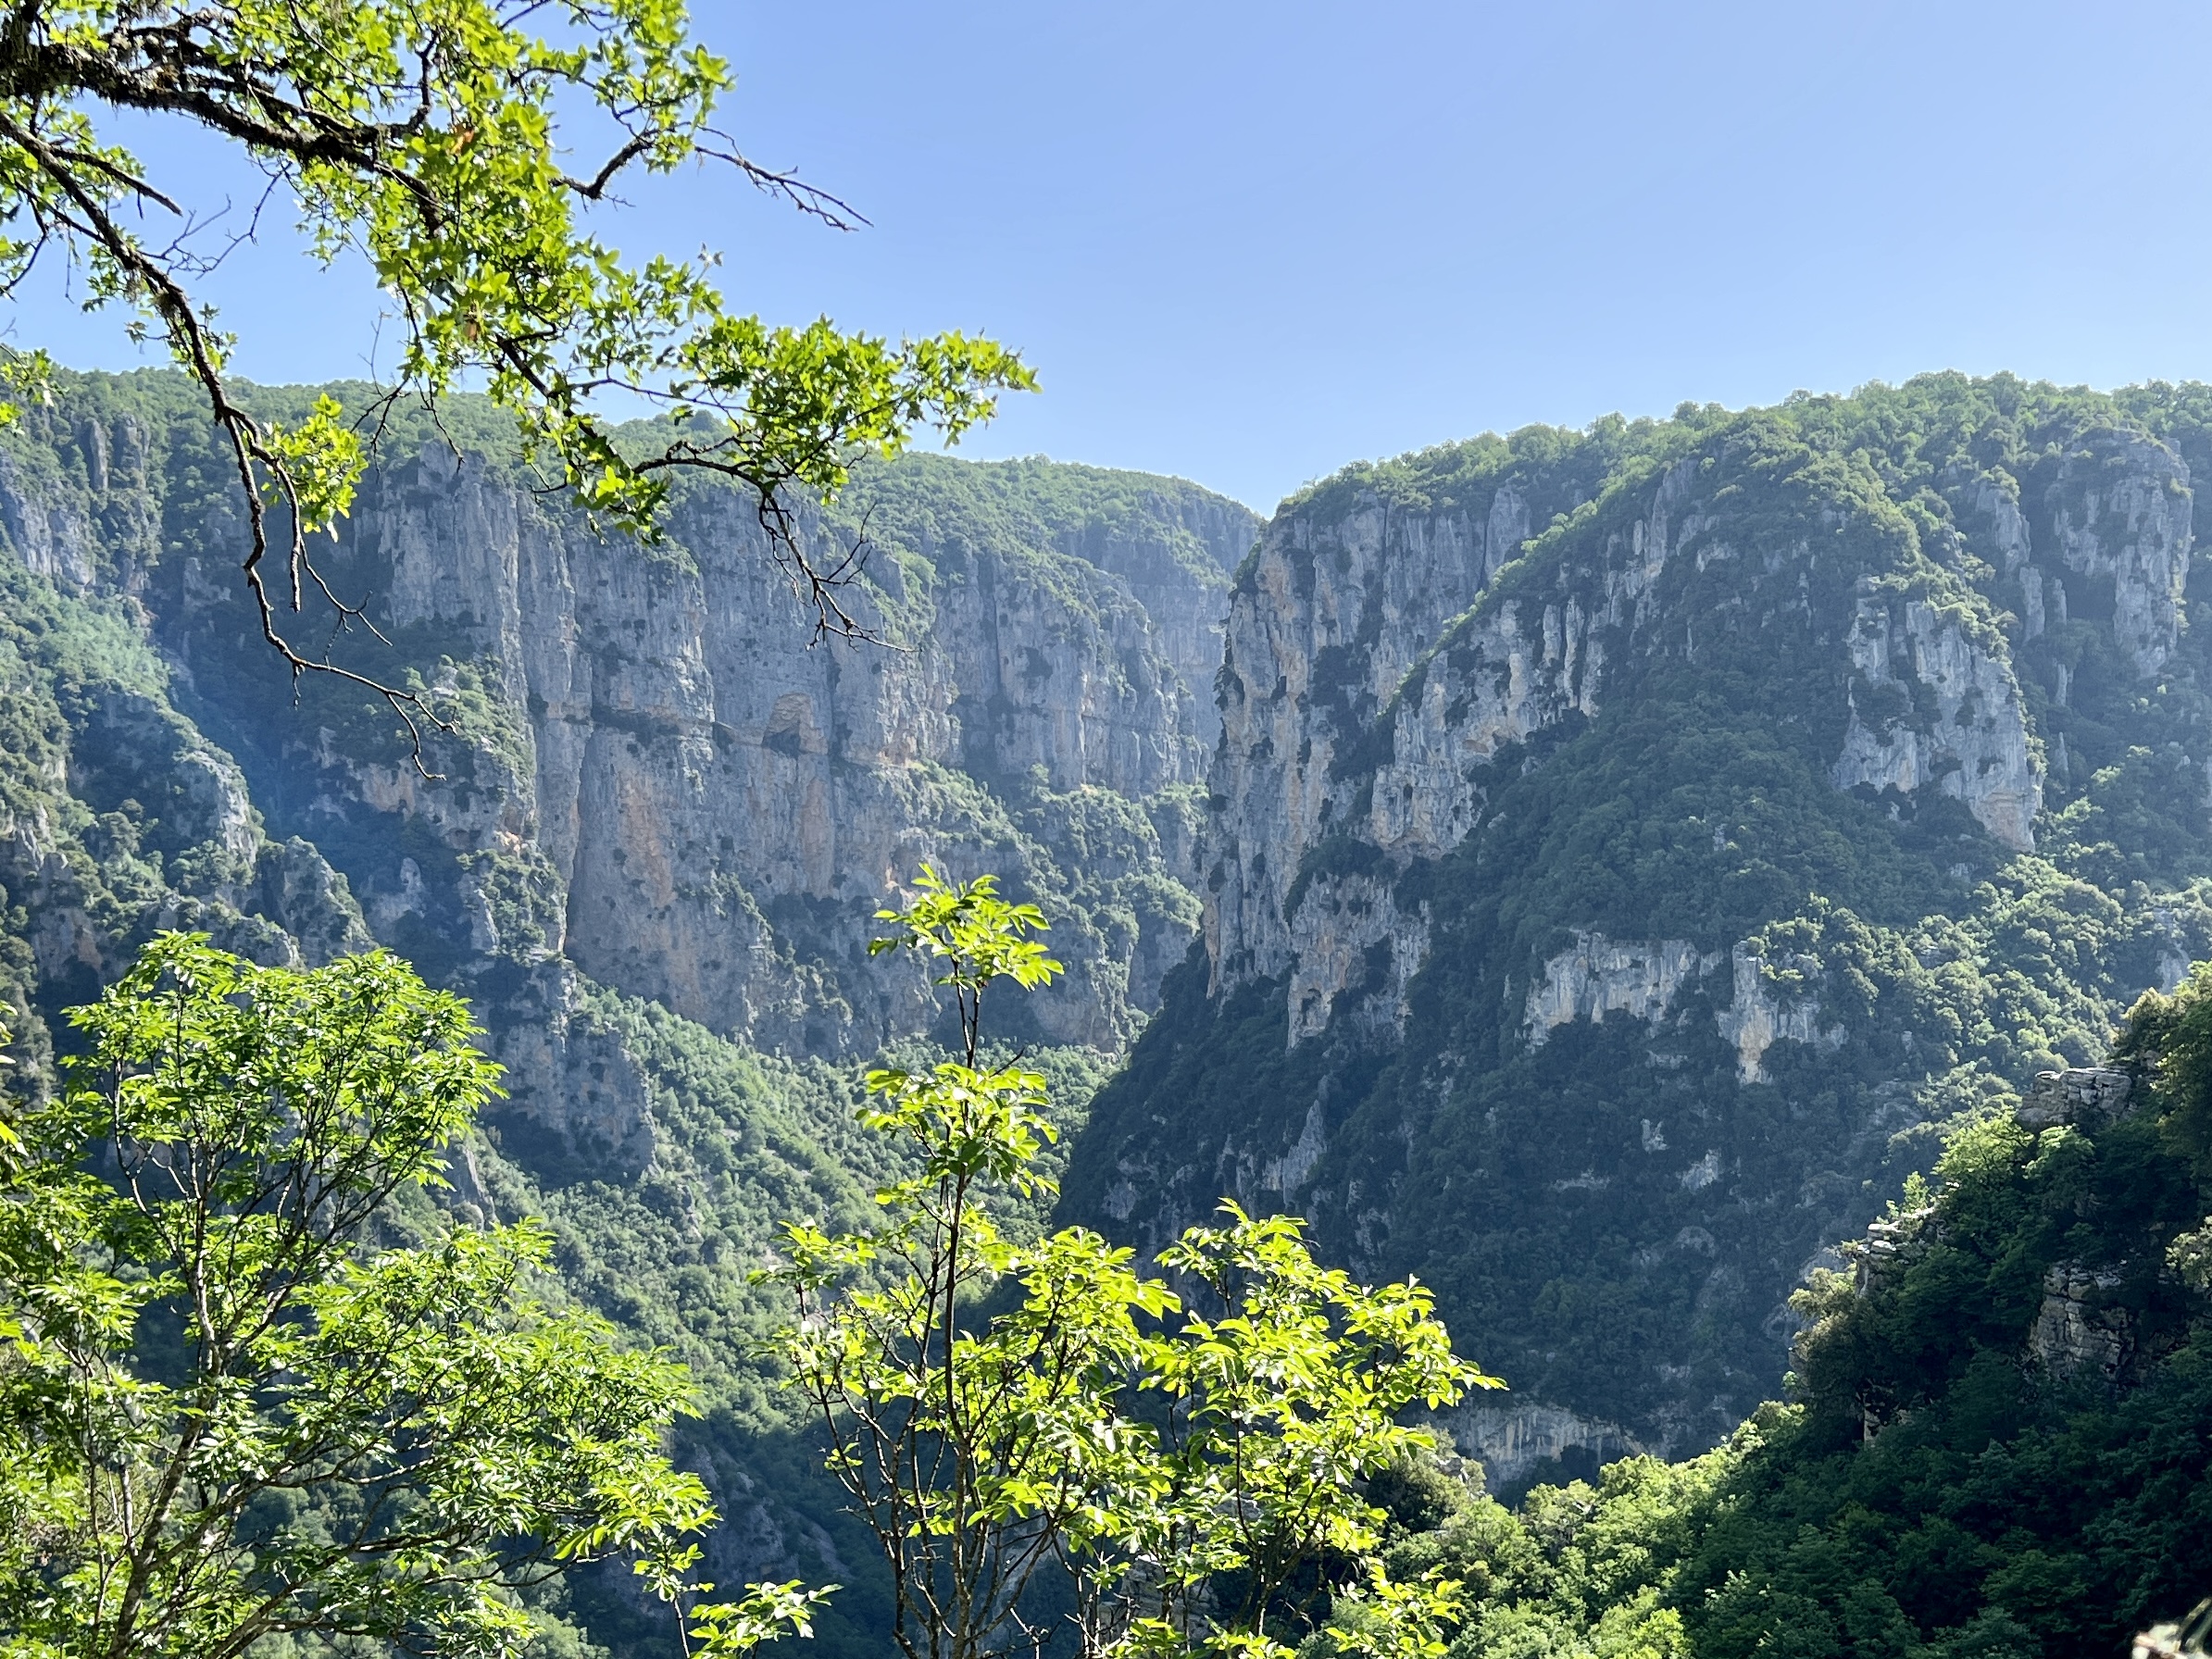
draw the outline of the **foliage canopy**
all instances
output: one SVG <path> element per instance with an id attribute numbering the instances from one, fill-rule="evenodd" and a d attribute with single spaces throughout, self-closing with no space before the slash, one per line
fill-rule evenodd
<path id="1" fill-rule="evenodd" d="M 471 1047 L 466 1006 L 381 953 L 311 970 L 256 967 L 190 934 L 156 938 L 118 983 L 73 1017 L 87 1042 L 56 1097 L 14 1115 L 0 1151 L 0 1652 L 28 1659 L 143 1653 L 219 1659 L 281 1635 L 359 1636 L 458 1656 L 516 1653 L 533 1629 L 524 1594 L 567 1565 L 634 1553 L 658 1590 L 677 1600 L 696 1549 L 681 1538 L 713 1518 L 704 1486 L 664 1456 L 661 1434 L 688 1401 L 689 1375 L 663 1354 L 624 1347 L 599 1318 L 547 1309 L 531 1292 L 551 1241 L 543 1225 L 443 1229 L 420 1244 L 378 1246 L 409 1191 L 440 1182 L 441 1154 L 494 1090 L 496 1066 Z M 692 1609 L 709 1651 L 734 1651 L 806 1612 L 796 1589 L 759 1586 L 744 1602 Z"/>
<path id="2" fill-rule="evenodd" d="M 269 200 L 289 198 L 316 257 L 361 256 L 391 300 L 403 337 L 387 397 L 431 400 L 479 380 L 578 497 L 619 528 L 651 533 L 674 471 L 697 468 L 741 480 L 757 493 L 764 528 L 827 627 L 853 627 L 834 595 L 841 569 L 819 568 L 793 534 L 787 493 L 833 494 L 858 452 L 895 453 L 925 423 L 952 439 L 992 413 L 998 391 L 1033 388 L 1030 369 L 994 343 L 951 333 L 896 343 L 819 321 L 787 328 L 731 310 L 715 282 L 716 255 L 627 262 L 586 221 L 626 176 L 718 162 L 837 229 L 860 222 L 836 197 L 749 160 L 711 120 L 733 74 L 697 40 L 683 0 L 361 0 L 304 7 L 274 0 L 117 6 L 110 0 L 26 0 L 0 24 L 0 289 L 12 290 L 49 249 L 84 270 L 90 305 L 127 306 L 136 334 L 159 337 L 204 390 L 246 505 L 251 540 L 244 566 L 267 639 L 295 672 L 327 672 L 379 690 L 409 724 L 430 710 L 418 695 L 308 653 L 281 615 L 319 602 L 343 624 L 362 615 L 319 574 L 307 539 L 348 510 L 378 410 L 345 411 L 327 398 L 293 423 L 257 418 L 236 394 L 227 368 L 231 343 L 194 290 L 222 256 L 198 206 L 166 192 L 139 156 L 106 135 L 105 118 L 119 112 L 206 130 L 236 143 L 269 181 Z M 600 412 L 609 394 L 644 400 L 669 418 L 644 445 L 619 445 Z M 5 379 L 19 395 L 39 395 L 52 365 L 36 351 L 7 356 Z M 273 533 L 283 540 L 284 578 L 272 585 L 261 568 Z"/>
<path id="3" fill-rule="evenodd" d="M 1641 1456 L 1611 1465 L 1595 1482 L 1535 1488 L 1514 1512 L 1465 1490 L 1425 1502 L 1402 1479 L 1393 1516 L 1406 1518 L 1385 1553 L 1393 1573 L 1442 1570 L 1468 1581 L 1467 1614 L 1451 1632 L 1454 1659 L 1512 1659 L 1537 1654 L 1726 1659 L 1787 1653 L 1831 1659 L 2032 1659 L 2126 1651 L 2128 1634 L 2189 1607 L 2212 1572 L 2205 1519 L 2212 1503 L 2203 1449 L 2212 1427 L 2212 1198 L 2196 1153 L 2207 1030 L 2212 1030 L 2212 968 L 2201 965 L 2175 995 L 2148 994 L 2128 1016 L 2113 1056 L 2137 1074 L 2132 1108 L 2117 1116 L 2032 1128 L 2008 1110 L 1981 1116 L 1951 1138 L 1932 1182 L 1914 1184 L 1846 1270 L 1820 1272 L 1796 1300 L 1803 1319 L 1793 1403 L 1763 1406 L 1717 1451 L 1676 1466 Z"/>
<path id="4" fill-rule="evenodd" d="M 1222 1227 L 1191 1229 L 1159 1258 L 1182 1289 L 1138 1272 L 1132 1251 L 1073 1228 L 1023 1244 L 1003 1231 L 992 1210 L 1048 1184 L 1034 1164 L 1049 1136 L 1044 1077 L 1019 1061 L 994 1063 L 981 1049 L 981 1004 L 997 979 L 1033 989 L 1059 971 L 1040 942 L 1041 913 L 999 898 L 991 877 L 959 884 L 924 868 L 911 908 L 879 915 L 892 929 L 877 948 L 918 950 L 935 962 L 961 1013 L 962 1053 L 924 1073 L 885 1067 L 869 1075 L 869 1126 L 905 1141 L 911 1174 L 879 1190 L 880 1225 L 840 1234 L 794 1223 L 781 1269 L 797 1314 L 776 1345 L 829 1439 L 831 1466 L 880 1542 L 894 1580 L 894 1638 L 908 1659 L 971 1659 L 1018 1637 L 1042 1643 L 1067 1618 L 1083 1653 L 1284 1653 L 1342 1591 L 1389 1610 L 1372 1633 L 1377 1653 L 1426 1653 L 1457 1589 L 1441 1577 L 1399 1585 L 1382 1570 L 1365 1479 L 1432 1440 L 1402 1419 L 1410 1406 L 1438 1407 L 1493 1380 L 1456 1356 L 1426 1291 L 1411 1283 L 1371 1289 L 1314 1263 L 1294 1219 L 1254 1219 L 1228 1204 Z"/>

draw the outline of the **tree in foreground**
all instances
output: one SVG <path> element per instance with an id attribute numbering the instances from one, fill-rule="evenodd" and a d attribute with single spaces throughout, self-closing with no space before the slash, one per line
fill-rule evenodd
<path id="1" fill-rule="evenodd" d="M 438 1179 L 441 1154 L 494 1091 L 497 1067 L 470 1046 L 467 1008 L 381 953 L 306 972 L 254 967 L 186 934 L 161 936 L 102 1000 L 71 1015 L 87 1043 L 58 1097 L 0 1120 L 0 1648 L 11 1659 L 144 1655 L 227 1659 L 268 1637 L 354 1635 L 452 1656 L 514 1654 L 531 1633 L 529 1589 L 563 1567 L 624 1553 L 673 1601 L 697 1552 L 681 1536 L 713 1518 L 704 1487 L 664 1457 L 660 1435 L 690 1391 L 684 1368 L 657 1354 L 623 1349 L 598 1319 L 544 1309 L 529 1293 L 550 1246 L 541 1225 L 453 1229 L 419 1248 L 371 1247 L 395 1199 Z M 743 1602 L 689 1610 L 703 1652 L 735 1652 L 806 1615 L 806 1595 L 765 1585 Z"/>
<path id="2" fill-rule="evenodd" d="M 797 1305 L 778 1349 L 830 1441 L 830 1466 L 881 1543 L 894 1582 L 895 1642 L 906 1659 L 964 1659 L 1069 1636 L 1082 1655 L 1214 1653 L 1263 1659 L 1318 1632 L 1331 1650 L 1412 1659 L 1441 1653 L 1457 1587 L 1441 1577 L 1398 1584 L 1382 1570 L 1367 1480 L 1433 1441 L 1404 1417 L 1497 1383 L 1455 1355 L 1427 1292 L 1411 1282 L 1370 1290 L 1314 1262 L 1293 1218 L 1256 1219 L 1225 1204 L 1223 1226 L 1190 1229 L 1159 1258 L 1178 1286 L 1137 1271 L 1131 1252 L 1080 1229 L 1018 1243 L 993 1220 L 993 1203 L 1050 1188 L 1037 1162 L 1052 1133 L 1041 1074 L 986 1055 L 981 1006 L 999 981 L 1033 991 L 1060 972 L 1040 941 L 1041 913 L 1000 899 L 991 878 L 953 884 L 924 868 L 912 908 L 879 914 L 893 930 L 872 948 L 921 953 L 957 1008 L 960 1053 L 925 1075 L 885 1069 L 869 1074 L 869 1126 L 906 1142 L 913 1174 L 880 1191 L 881 1226 L 840 1236 L 793 1224 L 780 1279 Z"/>
<path id="3" fill-rule="evenodd" d="M 752 487 L 772 544 L 827 627 L 853 628 L 834 592 L 843 570 L 814 560 L 793 530 L 789 497 L 834 493 L 858 452 L 895 453 L 924 425 L 953 440 L 993 411 L 996 393 L 1035 385 L 1019 358 L 990 342 L 952 333 L 897 344 L 832 326 L 773 327 L 729 307 L 715 281 L 716 255 L 626 262 L 584 222 L 627 179 L 703 162 L 725 167 L 835 228 L 851 229 L 859 217 L 836 198 L 750 160 L 712 122 L 717 103 L 734 84 L 730 67 L 697 42 L 683 0 L 16 0 L 0 19 L 0 295 L 14 292 L 42 256 L 81 269 L 88 306 L 123 306 L 138 336 L 158 338 L 200 384 L 225 439 L 250 518 L 244 572 L 269 643 L 298 672 L 328 671 L 382 693 L 408 724 L 430 712 L 413 692 L 338 666 L 287 616 L 319 605 L 342 622 L 360 613 L 317 575 L 308 538 L 346 510 L 366 461 L 360 432 L 377 415 L 325 404 L 291 429 L 256 418 L 240 399 L 227 367 L 231 345 L 194 287 L 268 211 L 290 212 L 319 258 L 359 255 L 389 298 L 401 334 L 389 394 L 432 400 L 465 383 L 481 383 L 564 482 L 616 526 L 650 531 L 673 472 L 702 468 Z M 234 143 L 268 181 L 268 194 L 243 224 L 156 175 L 105 129 L 126 112 L 153 132 L 195 128 Z M 665 413 L 671 424 L 652 440 L 619 447 L 603 413 L 609 397 Z M 36 350 L 0 364 L 18 398 L 39 395 L 52 365 Z M 273 545 L 284 568 L 272 582 L 263 564 Z"/>

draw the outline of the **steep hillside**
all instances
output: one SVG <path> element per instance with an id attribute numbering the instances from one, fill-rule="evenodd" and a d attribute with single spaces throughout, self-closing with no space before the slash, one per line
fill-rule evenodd
<path id="1" fill-rule="evenodd" d="M 922 859 L 1002 873 L 1009 889 L 1049 906 L 1069 981 L 1025 1035 L 1078 1111 L 1196 933 L 1192 859 L 1207 726 L 1193 685 L 1209 683 L 1230 569 L 1257 529 L 1243 508 L 1178 481 L 1032 461 L 980 467 L 924 456 L 864 470 L 836 517 L 804 532 L 867 555 L 853 603 L 890 643 L 819 642 L 766 555 L 753 514 L 729 491 L 689 490 L 661 546 L 611 545 L 530 477 L 503 430 L 466 401 L 428 427 L 395 426 L 325 569 L 393 642 L 358 631 L 334 642 L 340 657 L 389 675 L 412 667 L 458 719 L 419 776 L 388 713 L 323 681 L 289 685 L 258 642 L 236 580 L 238 506 L 191 394 L 173 376 L 78 377 L 0 447 L 0 985 L 31 1087 L 46 1073 L 62 1008 L 90 997 L 156 928 L 194 927 L 261 961 L 314 961 L 381 942 L 472 999 L 511 1095 L 455 1168 L 456 1205 L 553 1220 L 566 1290 L 689 1360 L 704 1384 L 685 1454 L 710 1473 L 730 1516 L 713 1542 L 712 1577 L 802 1575 L 849 1585 L 821 1633 L 835 1651 L 872 1652 L 882 1620 L 870 1573 L 747 1352 L 776 1311 L 747 1280 L 785 1216 L 863 1211 L 880 1154 L 854 1125 L 858 1064 L 925 1032 L 931 1004 L 919 971 L 868 963 L 869 915 Z M 644 1631 L 619 1583 L 584 1595 L 602 1637 Z M 274 391 L 264 406 L 297 409 L 312 393 Z"/>
<path id="2" fill-rule="evenodd" d="M 1596 1483 L 1536 1488 L 1512 1514 L 1443 1467 L 1413 1470 L 1381 1494 L 1406 1519 L 1391 1565 L 1402 1576 L 1435 1566 L 1467 1580 L 1473 1597 L 1451 1659 L 1514 1659 L 1532 1653 L 1728 1659 L 1784 1653 L 1838 1659 L 2042 1659 L 2128 1653 L 2130 1634 L 2194 1604 L 2212 1568 L 2212 1478 L 2204 1452 L 2212 1426 L 2212 968 L 2200 967 L 2177 998 L 2147 997 L 2130 1017 L 2111 1066 L 2056 1073 L 1960 1129 L 1938 1165 L 1804 1292 L 1793 1402 L 1763 1407 L 1718 1450 L 1673 1467 L 1645 1456 L 1615 1463 Z"/>
<path id="3" fill-rule="evenodd" d="M 1077 1149 L 1065 1211 L 1154 1241 L 1225 1192 L 1311 1216 L 1331 1248 L 1367 1272 L 1427 1279 L 1460 1338 L 1517 1391 L 1455 1425 L 1504 1484 L 1642 1448 L 1674 1454 L 1713 1444 L 1780 1384 L 1795 1320 L 1787 1295 L 1934 1153 L 1933 1129 L 2051 1067 L 2096 1060 L 2121 1010 L 2212 946 L 2212 628 L 2192 622 L 2193 468 L 2212 461 L 2212 405 L 2197 387 L 2097 394 L 1949 375 L 1736 415 L 1686 405 L 1674 419 L 1487 438 L 1341 474 L 1285 504 L 1237 575 L 1230 613 L 1202 958 L 1184 967 Z"/>
<path id="4" fill-rule="evenodd" d="M 70 594 L 128 594 L 177 673 L 180 705 L 238 759 L 269 822 L 315 841 L 344 871 L 376 936 L 447 972 L 479 957 L 561 960 L 726 1033 L 817 1053 L 866 1051 L 924 1017 L 920 977 L 869 965 L 859 950 L 869 904 L 923 856 L 993 867 L 1056 904 L 1071 982 L 1040 1010 L 1045 1039 L 1110 1048 L 1127 1040 L 1196 928 L 1186 876 L 1209 722 L 1193 683 L 1209 690 L 1228 570 L 1257 523 L 1243 508 L 1178 481 L 1030 461 L 979 468 L 929 456 L 866 469 L 832 520 L 806 519 L 802 535 L 864 566 L 848 603 L 884 643 L 819 642 L 736 491 L 695 484 L 677 501 L 669 540 L 648 550 L 606 542 L 534 477 L 485 409 L 396 420 L 323 572 L 393 642 L 357 627 L 335 639 L 337 659 L 377 672 L 418 671 L 459 717 L 459 737 L 436 742 L 425 780 L 381 706 L 314 677 L 294 688 L 266 650 L 236 581 L 238 502 L 184 386 L 151 374 L 79 379 L 0 454 L 0 530 L 19 562 Z M 312 392 L 258 393 L 273 411 L 300 406 Z"/>

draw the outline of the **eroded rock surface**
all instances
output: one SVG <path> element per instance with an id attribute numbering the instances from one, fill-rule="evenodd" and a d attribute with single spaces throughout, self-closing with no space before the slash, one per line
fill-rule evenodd
<path id="1" fill-rule="evenodd" d="M 2119 1377 L 2133 1351 L 2132 1322 L 2126 1307 L 2111 1295 L 2123 1280 L 2118 1271 L 2063 1264 L 2046 1271 L 2043 1297 L 2029 1338 L 2028 1350 L 2037 1364 L 2056 1379 L 2095 1378 L 2110 1383 Z"/>
<path id="2" fill-rule="evenodd" d="M 2022 852 L 2033 848 L 2033 822 L 2043 805 L 2043 770 L 2031 752 L 2021 692 L 1996 637 L 1973 638 L 1965 614 L 1943 615 L 1926 601 L 1908 601 L 1901 608 L 1871 593 L 1861 601 L 1848 640 L 1855 677 L 1844 745 L 1831 773 L 1838 789 L 1867 787 L 1908 797 L 1928 787 L 1966 804 L 1977 821 L 2004 845 Z M 1926 692 L 1933 717 L 1918 725 L 1899 717 L 1869 723 L 1857 706 L 1860 683 L 1874 692 L 1903 692 L 1902 706 L 1915 707 L 1915 692 Z"/>
<path id="3" fill-rule="evenodd" d="M 2079 1067 L 2040 1073 L 2021 1100 L 2015 1115 L 2023 1126 L 2037 1129 L 2074 1124 L 2093 1128 L 2125 1112 L 2133 1091 L 2133 1079 L 2128 1071 L 2106 1067 Z"/>
<path id="4" fill-rule="evenodd" d="M 338 590 L 363 593 L 390 649 L 356 631 L 336 641 L 349 665 L 391 676 L 414 667 L 459 723 L 418 765 L 374 701 L 310 678 L 294 714 L 235 580 L 238 517 L 219 490 L 160 535 L 192 431 L 188 410 L 152 438 L 142 414 L 97 414 L 106 383 L 94 381 L 87 411 L 19 443 L 0 468 L 0 534 L 23 568 L 80 592 L 130 592 L 206 726 L 256 779 L 261 811 L 337 863 L 372 934 L 445 972 L 474 961 L 568 959 L 597 980 L 739 1038 L 796 1052 L 859 1052 L 928 1024 L 933 1004 L 919 971 L 867 959 L 868 917 L 925 860 L 963 875 L 989 869 L 1063 918 L 1054 943 L 1070 973 L 1033 1007 L 1035 1038 L 1112 1049 L 1129 1040 L 1197 929 L 1193 832 L 1216 719 L 1209 705 L 1228 582 L 1258 522 L 1237 505 L 1177 481 L 1027 461 L 973 468 L 931 456 L 862 470 L 838 517 L 801 514 L 799 535 L 827 565 L 852 555 L 861 573 L 842 601 L 871 639 L 817 639 L 753 513 L 731 489 L 680 491 L 665 543 L 650 550 L 602 538 L 559 497 L 544 495 L 501 448 L 393 441 L 320 568 Z M 223 811 L 220 764 L 163 754 L 164 788 L 198 790 L 200 814 Z M 125 763 L 130 719 L 93 711 L 100 753 Z M 234 859 L 247 854 L 241 779 L 228 824 L 209 830 Z"/>
<path id="5" fill-rule="evenodd" d="M 2186 613 L 2193 506 L 2189 459 L 2212 451 L 2178 393 L 2102 404 L 2052 389 L 1938 378 L 1773 410 L 1483 439 L 1343 472 L 1283 505 L 1231 593 L 1204 874 L 1206 971 L 1181 980 L 1099 1109 L 1070 1174 L 1067 1212 L 1154 1244 L 1228 1194 L 1305 1215 L 1327 1248 L 1369 1274 L 1418 1272 L 1526 1401 L 1661 1445 L 1707 1444 L 1779 1382 L 1797 1320 L 1787 1301 L 1800 1268 L 1857 1234 L 1932 1140 L 1915 1127 L 2094 1057 L 2133 997 L 2212 945 L 2212 917 L 2191 887 L 2212 827 L 2212 661 Z M 1614 1344 L 1597 1333 L 1633 1317 L 1641 1336 Z"/>

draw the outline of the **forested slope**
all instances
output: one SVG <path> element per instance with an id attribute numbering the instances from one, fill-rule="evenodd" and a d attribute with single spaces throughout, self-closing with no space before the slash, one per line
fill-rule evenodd
<path id="1" fill-rule="evenodd" d="M 844 1583 L 818 1637 L 835 1654 L 880 1650 L 880 1580 L 748 1349 L 771 1311 L 749 1279 L 785 1215 L 859 1216 L 881 1156 L 854 1127 L 857 1066 L 930 1035 L 924 976 L 867 958 L 869 911 L 923 858 L 998 874 L 1052 914 L 1068 979 L 1005 1030 L 1051 1073 L 1074 1143 L 1062 1213 L 1154 1246 L 1223 1194 L 1309 1216 L 1322 1250 L 1373 1279 L 1418 1274 L 1468 1353 L 1513 1385 L 1448 1425 L 1504 1493 L 1640 1451 L 1593 1491 L 1541 1485 L 1518 1516 L 1433 1471 L 1407 1471 L 1401 1561 L 1464 1568 L 1481 1592 L 1462 1659 L 1555 1651 L 2068 1653 L 2155 1613 L 2207 1565 L 2156 1518 L 2201 1511 L 2204 1178 L 2184 1083 L 2158 1069 L 2183 1016 L 2154 1003 L 2120 1052 L 2129 1097 L 2024 1122 L 2014 1103 L 2044 1069 L 2100 1065 L 2127 1008 L 2212 953 L 2212 641 L 2193 562 L 2194 480 L 2212 463 L 2212 393 L 2156 386 L 2113 395 L 1949 376 L 1754 411 L 1492 437 L 1342 474 L 1288 502 L 1263 536 L 1243 508 L 1178 481 L 1039 462 L 875 466 L 803 534 L 868 553 L 852 603 L 892 645 L 816 644 L 742 501 L 709 488 L 681 494 L 663 545 L 612 545 L 547 493 L 478 405 L 398 418 L 327 567 L 391 638 L 338 637 L 342 660 L 413 669 L 458 720 L 417 770 L 387 712 L 320 682 L 287 683 L 233 588 L 237 503 L 179 381 L 83 376 L 0 445 L 0 972 L 33 1088 L 45 1076 L 60 1009 L 93 993 L 156 927 L 194 927 L 258 959 L 315 961 L 381 942 L 473 1000 L 512 1091 L 453 1171 L 461 1212 L 551 1219 L 564 1289 L 694 1366 L 704 1413 L 683 1441 L 727 1509 L 706 1572 Z M 569 1650 L 656 1653 L 668 1628 L 609 1578 L 581 1585 Z M 1900 1198 L 1861 1267 L 1836 1251 Z M 1807 1327 L 1794 1403 L 1766 1410 Z"/>
<path id="2" fill-rule="evenodd" d="M 1491 437 L 1348 471 L 1286 503 L 1236 578 L 1223 677 L 1205 956 L 1183 967 L 1077 1150 L 1065 1211 L 1149 1241 L 1229 1192 L 1312 1216 L 1329 1248 L 1374 1276 L 1420 1275 L 1466 1343 L 1517 1391 L 1456 1425 L 1506 1485 L 1643 1448 L 1676 1456 L 1715 1443 L 1780 1386 L 1795 1328 L 1789 1293 L 1937 1154 L 1939 1135 L 2056 1066 L 2095 1062 L 2124 1009 L 2212 947 L 2212 638 L 2192 560 L 2194 472 L 2212 460 L 2212 407 L 2203 388 L 2146 387 L 2117 395 L 1945 375 L 1738 414 L 1686 406 L 1675 418 Z"/>
<path id="3" fill-rule="evenodd" d="M 1393 1564 L 1401 1573 L 1438 1566 L 1466 1576 L 1478 1598 L 1452 1650 L 1456 1659 L 1569 1653 L 1724 1659 L 1782 1653 L 1834 1659 L 2039 1659 L 2127 1653 L 2131 1633 L 2181 1614 L 2212 1579 L 2212 1475 L 2205 1452 L 2212 1426 L 2212 970 L 2202 967 L 2176 998 L 2149 997 L 2129 1017 L 2109 1070 L 2076 1070 L 1981 1118 L 1952 1140 L 1938 1166 L 1796 1299 L 1805 1319 L 1792 1403 L 1765 1406 L 1718 1450 L 1673 1467 L 1647 1456 L 1615 1463 L 1597 1482 L 1536 1489 L 1514 1514 L 1431 1469 L 1385 1492 L 1406 1517 Z"/>

